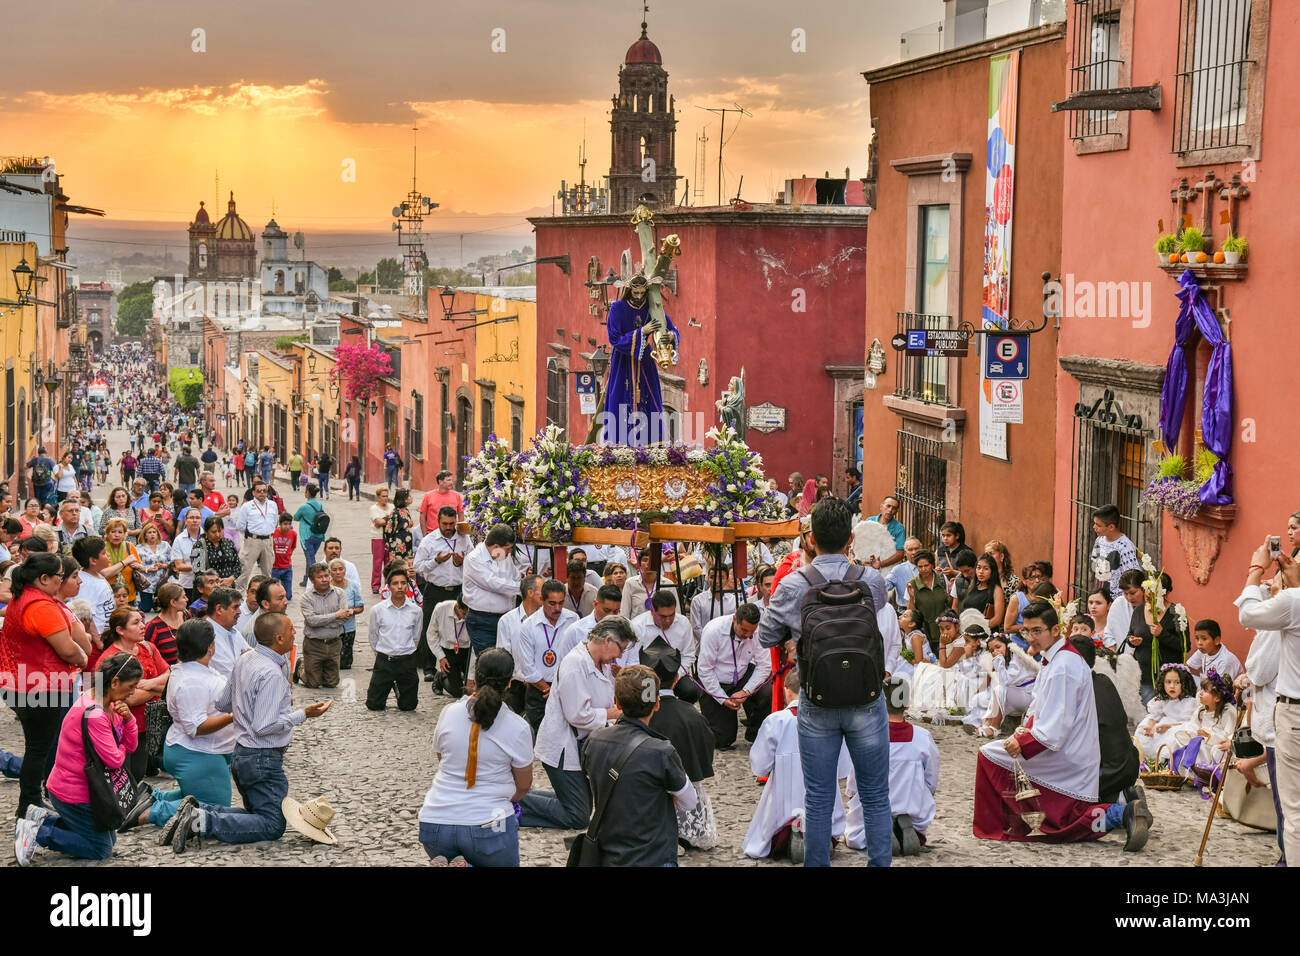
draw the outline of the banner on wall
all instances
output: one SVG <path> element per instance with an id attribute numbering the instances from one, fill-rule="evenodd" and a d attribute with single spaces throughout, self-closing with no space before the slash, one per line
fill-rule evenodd
<path id="1" fill-rule="evenodd" d="M 1010 310 L 1012 235 L 1014 199 L 1016 126 L 1019 66 L 1019 50 L 990 58 L 986 169 L 983 293 L 981 321 L 983 328 L 1007 328 Z M 987 357 L 980 351 L 979 437 L 981 454 L 1008 461 L 1006 418 L 994 415 L 993 381 L 986 378 Z M 989 336 L 981 336 L 981 350 L 989 348 Z"/>

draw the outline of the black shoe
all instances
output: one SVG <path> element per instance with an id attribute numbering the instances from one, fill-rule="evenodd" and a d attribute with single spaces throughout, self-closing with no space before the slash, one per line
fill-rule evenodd
<path id="1" fill-rule="evenodd" d="M 1145 846 L 1149 836 L 1149 829 L 1154 820 L 1145 798 L 1145 791 L 1138 785 L 1128 790 L 1133 791 L 1133 799 L 1125 805 L 1123 822 L 1126 833 L 1126 840 L 1123 848 L 1125 852 L 1138 852 Z M 1126 790 L 1126 799 L 1130 791 Z"/>
<path id="2" fill-rule="evenodd" d="M 435 683 L 437 682 L 437 676 L 436 672 L 430 669 L 426 669 L 424 672 L 424 682 Z M 435 687 L 435 690 L 440 690 L 440 688 Z"/>
<path id="3" fill-rule="evenodd" d="M 920 850 L 920 841 L 912 823 L 910 815 L 902 814 L 894 818 L 893 826 L 900 848 L 899 855 L 904 857 L 917 855 Z"/>
<path id="4" fill-rule="evenodd" d="M 155 803 L 152 788 L 144 786 L 137 795 L 136 802 L 127 815 L 124 821 L 116 832 L 123 833 L 139 825 L 139 818 Z"/>
<path id="5" fill-rule="evenodd" d="M 159 833 L 156 845 L 163 846 L 171 845 L 183 812 L 189 808 L 197 806 L 198 800 L 192 796 L 185 796 L 178 806 L 177 811 L 163 826 Z"/>
<path id="6" fill-rule="evenodd" d="M 191 845 L 202 850 L 201 815 L 196 803 L 180 808 L 176 816 L 176 826 L 171 840 L 171 844 L 174 854 L 179 855 L 184 853 L 187 847 Z"/>

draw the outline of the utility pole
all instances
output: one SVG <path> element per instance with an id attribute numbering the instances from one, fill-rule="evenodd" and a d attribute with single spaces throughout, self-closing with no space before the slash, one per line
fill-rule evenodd
<path id="1" fill-rule="evenodd" d="M 718 183 L 718 194 L 717 205 L 722 206 L 723 178 L 723 166 L 722 155 L 725 142 L 725 117 L 728 112 L 737 113 L 752 118 L 752 114 L 737 104 L 730 108 L 714 108 L 696 107 L 707 111 L 717 113 L 721 116 L 721 122 L 719 138 Z"/>

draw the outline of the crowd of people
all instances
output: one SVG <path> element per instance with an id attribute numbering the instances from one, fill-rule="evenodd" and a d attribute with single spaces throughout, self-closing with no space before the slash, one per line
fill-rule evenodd
<path id="1" fill-rule="evenodd" d="M 674 865 L 683 849 L 715 847 L 719 835 L 708 788 L 716 753 L 735 748 L 742 732 L 758 785 L 743 853 L 827 866 L 837 845 L 864 851 L 871 866 L 925 851 L 941 774 L 935 738 L 921 724 L 958 722 L 977 739 L 974 835 L 991 840 L 1088 841 L 1122 829 L 1125 851 L 1141 850 L 1153 820 L 1139 774 L 1163 769 L 1208 787 L 1229 749 L 1247 697 L 1264 754 L 1235 766 L 1255 787 L 1271 780 L 1282 849 L 1285 817 L 1299 808 L 1300 758 L 1282 737 L 1297 671 L 1285 637 L 1295 636 L 1300 514 L 1290 516 L 1288 548 L 1257 553 L 1239 606 L 1242 625 L 1260 629 L 1244 666 L 1221 642 L 1222 627 L 1172 602 L 1170 583 L 1121 531 L 1116 507 L 1094 513 L 1093 587 L 1066 599 L 1045 559 L 1017 567 L 1003 541 L 989 540 L 977 555 L 959 522 L 945 522 L 932 549 L 907 532 L 892 495 L 865 517 L 856 469 L 848 469 L 849 498 L 834 498 L 824 477 L 791 476 L 786 504 L 801 529 L 796 539 L 752 543 L 740 569 L 725 551 L 693 546 L 533 548 L 502 524 L 476 540 L 462 530 L 463 502 L 446 471 L 414 509 L 395 455 L 364 514 L 371 531 L 368 611 L 362 578 L 324 508 L 334 461 L 205 446 L 202 417 L 178 409 L 127 352 L 110 352 L 99 369 L 112 397 L 89 405 L 57 461 L 42 450 L 27 466 L 34 492 L 20 504 L 0 488 L 0 688 L 23 728 L 23 754 L 0 753 L 0 772 L 19 779 L 15 855 L 27 865 L 40 847 L 91 860 L 110 856 L 118 833 L 148 825 L 178 854 L 204 845 L 279 839 L 289 826 L 322 843 L 334 843 L 328 800 L 293 801 L 283 759 L 295 727 L 330 710 L 329 699 L 295 709 L 292 687 L 335 689 L 353 664 L 361 614 L 374 658 L 363 704 L 372 711 L 416 709 L 422 685 L 447 698 L 432 734 L 438 768 L 419 814 L 419 840 L 434 865 L 518 865 L 520 828 L 587 830 L 571 840 L 573 865 Z M 118 483 L 110 480 L 109 428 L 128 432 Z M 105 812 L 97 766 L 116 795 L 120 820 Z M 219 464 L 239 488 L 241 495 L 216 489 Z M 287 614 L 296 588 L 302 633 Z M 550 789 L 532 788 L 536 760 Z"/>

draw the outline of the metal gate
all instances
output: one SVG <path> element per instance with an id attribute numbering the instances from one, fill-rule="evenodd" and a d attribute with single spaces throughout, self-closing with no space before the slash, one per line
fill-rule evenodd
<path id="1" fill-rule="evenodd" d="M 1125 415 L 1111 390 L 1105 390 L 1102 397 L 1090 406 L 1079 403 L 1075 405 L 1072 448 L 1071 529 L 1069 582 L 1073 589 L 1072 597 L 1083 596 L 1093 585 L 1095 578 L 1089 557 L 1095 538 L 1091 525 L 1095 509 L 1114 503 L 1121 512 L 1120 530 L 1132 540 L 1139 551 L 1151 554 L 1156 565 L 1160 566 L 1160 525 L 1139 502 L 1146 483 L 1146 451 L 1155 435 L 1144 428 L 1139 415 Z"/>
<path id="2" fill-rule="evenodd" d="M 908 535 L 918 537 L 924 549 L 933 549 L 938 541 L 939 528 L 946 519 L 946 461 L 941 457 L 942 443 L 937 440 L 923 437 L 900 429 L 898 433 L 898 468 L 896 496 L 901 504 L 898 518 L 904 526 Z"/>

